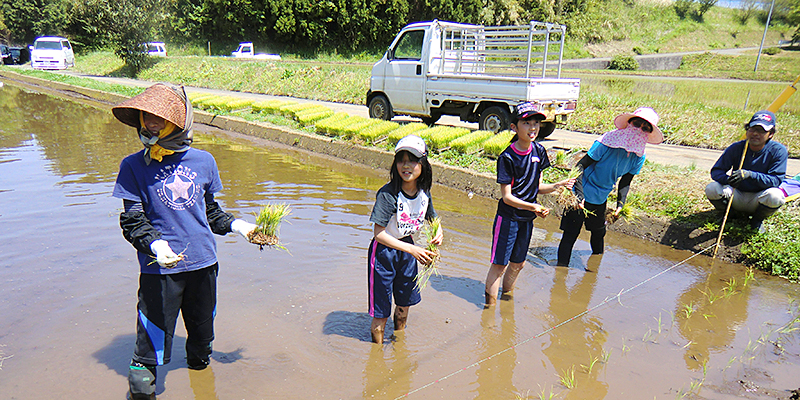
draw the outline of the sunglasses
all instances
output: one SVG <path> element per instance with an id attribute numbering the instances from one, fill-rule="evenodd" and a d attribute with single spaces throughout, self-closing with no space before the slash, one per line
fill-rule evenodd
<path id="1" fill-rule="evenodd" d="M 647 121 L 641 118 L 637 117 L 636 117 L 629 120 L 629 124 L 636 128 L 638 128 L 647 133 L 651 133 L 653 132 L 653 128 L 651 124 Z"/>

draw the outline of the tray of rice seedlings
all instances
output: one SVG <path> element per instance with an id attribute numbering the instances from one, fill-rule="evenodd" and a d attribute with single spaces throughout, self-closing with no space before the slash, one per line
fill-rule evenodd
<path id="1" fill-rule="evenodd" d="M 248 99 L 236 98 L 236 99 L 229 101 L 222 106 L 224 110 L 230 112 L 244 110 L 249 108 L 254 101 L 252 99 Z"/>
<path id="2" fill-rule="evenodd" d="M 450 142 L 455 139 L 466 135 L 470 133 L 470 130 L 466 128 L 448 127 L 445 129 L 432 131 L 430 137 L 430 144 L 433 149 L 438 151 L 449 146 Z"/>
<path id="3" fill-rule="evenodd" d="M 353 118 L 353 116 L 347 113 L 335 113 L 329 117 L 319 121 L 314 125 L 314 129 L 319 133 L 325 135 L 336 136 L 336 130 L 339 126 L 343 126 L 343 124 L 347 124 L 349 119 Z"/>
<path id="4" fill-rule="evenodd" d="M 421 290 L 427 286 L 429 280 L 432 275 L 440 275 L 438 269 L 438 263 L 440 260 L 440 251 L 437 244 L 431 243 L 441 229 L 441 221 L 438 216 L 430 221 L 426 221 L 422 227 L 421 234 L 427 243 L 425 249 L 435 253 L 435 255 L 429 264 L 420 264 L 418 272 L 415 278 L 416 286 Z"/>
<path id="5" fill-rule="evenodd" d="M 264 246 L 274 246 L 286 250 L 286 248 L 280 244 L 279 235 L 279 230 L 281 222 L 289 215 L 291 211 L 288 205 L 283 202 L 278 204 L 269 204 L 264 206 L 256 216 L 256 228 L 248 236 L 248 240 L 252 243 L 259 245 L 260 250 L 263 250 Z"/>
<path id="6" fill-rule="evenodd" d="M 347 126 L 364 120 L 367 118 L 363 117 L 350 115 L 348 114 L 345 118 L 332 122 L 328 125 L 323 127 L 324 133 L 331 136 L 342 136 L 342 130 Z M 316 125 L 318 131 L 319 129 L 319 125 Z"/>
<path id="7" fill-rule="evenodd" d="M 307 110 L 297 113 L 296 118 L 302 125 L 307 126 L 314 125 L 318 121 L 329 117 L 333 115 L 334 111 L 326 107 L 322 109 L 315 109 Z"/>
<path id="8" fill-rule="evenodd" d="M 209 101 L 205 103 L 208 107 L 210 109 L 217 111 L 227 111 L 227 104 L 238 99 L 230 96 L 223 96 L 216 99 Z"/>
<path id="9" fill-rule="evenodd" d="M 209 95 L 211 96 L 207 96 L 199 98 L 193 103 L 197 108 L 205 110 L 209 108 L 210 107 L 206 104 L 209 102 L 217 100 L 220 96 L 216 95 Z"/>
<path id="10" fill-rule="evenodd" d="M 207 93 L 193 93 L 188 95 L 191 103 L 194 104 L 201 101 L 214 97 L 218 96 L 213 94 Z"/>
<path id="11" fill-rule="evenodd" d="M 252 104 L 251 107 L 254 112 L 258 112 L 272 114 L 277 114 L 280 107 L 283 106 L 297 103 L 293 101 L 283 100 L 279 100 L 274 100 L 260 101 Z"/>
<path id="12" fill-rule="evenodd" d="M 476 130 L 452 140 L 449 144 L 450 148 L 454 149 L 465 154 L 471 154 L 480 150 L 484 141 L 494 136 L 494 132 L 485 130 Z"/>
<path id="13" fill-rule="evenodd" d="M 509 130 L 499 132 L 492 137 L 483 142 L 483 151 L 488 155 L 494 157 L 498 157 L 510 144 L 511 138 L 515 136 L 515 132 Z"/>
<path id="14" fill-rule="evenodd" d="M 321 106 L 311 103 L 300 103 L 298 104 L 294 104 L 286 105 L 279 107 L 278 111 L 281 115 L 293 118 L 295 117 L 297 113 L 306 110 L 314 109 Z"/>
<path id="15" fill-rule="evenodd" d="M 424 129 L 428 129 L 430 127 L 423 123 L 409 123 L 399 127 L 399 128 L 395 130 L 390 132 L 388 136 L 388 140 L 391 145 L 396 145 L 397 142 L 404 137 L 417 132 Z"/>
<path id="16" fill-rule="evenodd" d="M 357 136 L 369 144 L 374 144 L 380 139 L 386 136 L 391 132 L 399 128 L 399 124 L 394 122 L 375 120 L 379 122 L 358 132 Z"/>
<path id="17" fill-rule="evenodd" d="M 359 137 L 358 133 L 363 130 L 372 126 L 379 124 L 382 120 L 378 120 L 369 118 L 365 118 L 365 119 L 346 126 L 342 128 L 341 132 L 341 136 L 349 138 L 355 137 Z"/>

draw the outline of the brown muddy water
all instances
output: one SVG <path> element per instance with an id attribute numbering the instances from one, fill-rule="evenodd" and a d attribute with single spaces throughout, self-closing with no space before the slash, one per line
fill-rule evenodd
<path id="1" fill-rule="evenodd" d="M 369 343 L 366 285 L 366 253 L 372 230 L 368 218 L 376 190 L 384 183 L 389 170 L 375 171 L 291 149 L 209 131 L 198 133 L 196 145 L 217 157 L 225 190 L 217 197 L 226 210 L 251 220 L 258 207 L 269 202 L 288 202 L 294 210 L 281 232 L 288 251 L 262 250 L 233 235 L 218 238 L 220 269 L 216 336 L 210 369 L 189 372 L 183 359 L 184 332 L 180 321 L 172 363 L 159 369 L 157 392 L 160 399 L 393 399 L 403 396 L 419 399 L 485 399 L 554 398 L 565 399 L 788 398 L 800 383 L 797 286 L 756 272 L 749 281 L 744 266 L 715 263 L 703 255 L 676 266 L 693 254 L 609 232 L 605 255 L 589 257 L 589 244 L 579 240 L 570 268 L 553 268 L 559 234 L 557 217 L 537 222 L 530 255 L 512 298 L 500 301 L 496 308 L 483 310 L 483 283 L 488 267 L 490 229 L 496 201 L 435 186 L 432 193 L 445 227 L 441 272 L 423 292 L 423 302 L 411 309 L 408 328 L 383 347 Z M 139 148 L 133 131 L 114 120 L 108 108 L 99 109 L 6 85 L 0 91 L 0 224 L 0 285 L 0 399 L 124 399 L 127 388 L 126 375 L 134 340 L 137 268 L 134 249 L 123 239 L 117 221 L 122 202 L 110 196 L 120 160 Z"/>

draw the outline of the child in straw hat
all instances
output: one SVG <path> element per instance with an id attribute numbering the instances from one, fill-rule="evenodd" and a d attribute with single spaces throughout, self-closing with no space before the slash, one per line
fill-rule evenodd
<path id="1" fill-rule="evenodd" d="M 246 237 L 256 226 L 221 210 L 213 195 L 222 189 L 216 162 L 211 154 L 191 147 L 193 118 L 192 107 L 183 88 L 165 84 L 155 84 L 140 94 L 112 108 L 113 115 L 122 122 L 135 128 L 144 149 L 125 158 L 122 162 L 112 195 L 123 200 L 124 210 L 119 217 L 123 235 L 137 250 L 140 267 L 140 283 L 138 297 L 137 340 L 129 371 L 130 398 L 135 399 L 155 399 L 156 366 L 170 363 L 172 342 L 178 313 L 182 314 L 187 333 L 186 348 L 187 363 L 190 369 L 204 369 L 208 364 L 214 337 L 213 322 L 216 305 L 216 286 L 218 267 L 214 234 L 224 235 L 233 231 Z"/>
<path id="2" fill-rule="evenodd" d="M 612 213 L 612 219 L 618 218 L 625 203 L 632 179 L 640 172 L 645 160 L 645 147 L 647 143 L 656 144 L 663 142 L 663 134 L 658 127 L 659 115 L 650 107 L 640 107 L 632 113 L 623 113 L 614 118 L 614 124 L 617 129 L 607 132 L 593 143 L 587 154 L 578 163 L 577 167 L 581 171 L 573 187 L 573 192 L 577 198 L 577 206 L 566 210 L 560 224 L 563 234 L 558 250 L 557 266 L 569 266 L 572 250 L 583 225 L 591 233 L 590 242 L 592 254 L 602 254 L 604 250 L 604 238 L 606 231 L 606 209 L 607 199 L 618 179 L 617 200 L 616 208 Z"/>

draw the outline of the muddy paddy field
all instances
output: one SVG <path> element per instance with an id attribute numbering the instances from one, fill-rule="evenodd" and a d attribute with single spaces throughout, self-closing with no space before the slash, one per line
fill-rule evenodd
<path id="1" fill-rule="evenodd" d="M 171 364 L 159 368 L 158 399 L 359 399 L 363 398 L 476 399 L 558 398 L 563 399 L 776 399 L 789 399 L 800 386 L 800 345 L 797 285 L 733 264 L 610 232 L 603 257 L 591 257 L 588 242 L 579 239 L 570 268 L 553 267 L 560 234 L 555 216 L 537 222 L 528 260 L 513 295 L 487 311 L 483 307 L 483 282 L 488 266 L 491 223 L 497 200 L 434 185 L 433 198 L 445 229 L 440 278 L 434 276 L 419 305 L 411 308 L 408 328 L 383 346 L 370 344 L 366 289 L 366 251 L 373 231 L 368 220 L 377 189 L 387 180 L 388 167 L 373 169 L 261 140 L 252 140 L 211 129 L 198 129 L 195 147 L 210 151 L 217 159 L 225 190 L 217 197 L 224 209 L 249 220 L 264 203 L 287 202 L 294 210 L 280 232 L 288 251 L 262 250 L 231 234 L 217 239 L 220 267 L 216 336 L 211 366 L 205 371 L 189 371 L 183 358 L 185 335 L 180 322 Z M 117 221 L 122 202 L 110 196 L 120 160 L 140 148 L 133 131 L 114 120 L 109 109 L 72 102 L 7 84 L 0 91 L 0 107 L 6 121 L 0 128 L 0 234 L 0 283 L 0 397 L 7 399 L 79 398 L 88 399 L 124 399 L 127 367 L 133 347 L 138 269 L 133 248 L 123 238 Z"/>

